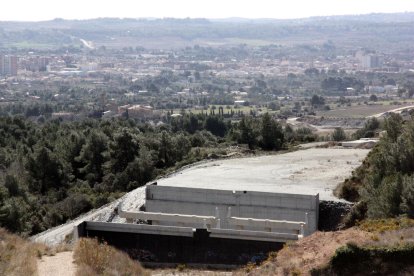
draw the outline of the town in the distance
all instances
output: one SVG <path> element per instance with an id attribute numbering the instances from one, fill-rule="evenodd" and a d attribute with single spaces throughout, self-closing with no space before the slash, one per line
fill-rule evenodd
<path id="1" fill-rule="evenodd" d="M 70 20 L 58 18 L 40 22 L 0 21 L 0 275 L 367 275 L 413 275 L 414 268 L 414 12 L 334 16 L 321 16 L 297 19 L 107 18 Z"/>

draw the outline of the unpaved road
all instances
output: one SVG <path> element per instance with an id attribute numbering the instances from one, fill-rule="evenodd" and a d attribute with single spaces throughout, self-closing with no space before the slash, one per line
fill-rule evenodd
<path id="1" fill-rule="evenodd" d="M 113 202 L 96 210 L 93 210 L 79 217 L 74 220 L 70 221 L 65 224 L 55 227 L 31 237 L 31 240 L 34 241 L 44 243 L 51 246 L 57 245 L 63 242 L 66 236 L 72 233 L 74 226 L 86 220 L 93 221 L 103 221 L 124 222 L 125 220 L 120 218 L 117 216 L 113 217 L 113 213 L 114 209 L 118 206 L 121 201 L 123 202 L 123 210 L 136 210 L 144 203 L 145 197 L 145 187 L 141 187 L 132 191 L 124 196 Z"/>
<path id="2" fill-rule="evenodd" d="M 394 109 L 384 112 L 372 115 L 373 116 L 369 116 L 369 118 L 374 118 L 372 117 L 378 118 L 388 113 L 400 113 L 405 110 L 407 110 L 414 109 L 414 105 L 408 105 L 410 106 L 406 106 Z"/>
<path id="3" fill-rule="evenodd" d="M 186 187 L 238 190 L 308 194 L 314 194 L 319 193 L 321 200 L 338 200 L 332 193 L 333 189 L 346 178 L 350 176 L 353 169 L 359 166 L 370 150 L 363 149 L 319 148 L 312 148 L 283 154 L 264 156 L 229 159 L 202 163 L 180 171 L 167 177 L 158 180 L 158 185 L 166 185 Z M 113 213 L 114 209 L 122 201 L 122 209 L 126 211 L 131 210 L 137 210 L 145 201 L 145 187 L 141 187 L 132 191 L 121 198 L 97 210 L 92 211 L 78 218 L 63 225 L 50 229 L 30 238 L 34 241 L 53 246 L 63 242 L 66 236 L 72 233 L 74 226 L 86 220 L 120 222 L 126 221 Z"/>
<path id="4" fill-rule="evenodd" d="M 73 262 L 73 251 L 67 252 L 60 252 L 53 256 L 44 256 L 40 259 L 39 259 L 37 264 L 38 270 L 38 276 L 71 276 L 75 275 L 76 271 L 76 266 Z"/>

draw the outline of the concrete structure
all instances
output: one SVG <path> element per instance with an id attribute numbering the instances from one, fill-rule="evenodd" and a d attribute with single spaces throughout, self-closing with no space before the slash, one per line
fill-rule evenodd
<path id="1" fill-rule="evenodd" d="M 352 171 L 359 166 L 370 150 L 363 149 L 321 148 L 312 148 L 304 151 L 296 151 L 283 154 L 250 157 L 246 158 L 235 158 L 198 163 L 181 170 L 167 177 L 157 180 L 159 186 L 167 186 L 193 188 L 225 190 L 237 190 L 273 193 L 306 194 L 311 195 L 319 194 L 320 200 L 335 201 L 342 201 L 332 194 L 337 185 L 350 176 Z"/>
<path id="2" fill-rule="evenodd" d="M 363 55 L 361 58 L 361 62 L 362 68 L 367 69 L 375 68 L 379 68 L 382 67 L 382 59 L 380 56 L 373 54 L 369 54 L 367 55 Z"/>
<path id="3" fill-rule="evenodd" d="M 126 219 L 127 223 L 84 221 L 74 226 L 74 238 L 85 237 L 95 237 L 124 250 L 133 258 L 138 260 L 145 265 L 152 263 L 168 263 L 174 266 L 180 263 L 219 265 L 241 265 L 251 262 L 260 262 L 266 259 L 268 253 L 279 250 L 284 242 L 296 240 L 317 230 L 319 206 L 319 195 L 302 195 L 274 193 L 191 188 L 150 185 L 145 190 L 146 204 L 137 210 L 124 210 L 121 202 L 118 206 L 117 211 L 119 217 Z"/>
<path id="4" fill-rule="evenodd" d="M 145 211 L 124 211 L 121 205 L 118 209 L 119 215 L 131 222 L 135 220 L 148 221 L 152 226 L 179 227 L 198 229 L 205 229 L 210 233 L 210 237 L 281 242 L 289 240 L 295 240 L 305 235 L 309 235 L 317 230 L 319 195 L 304 195 L 242 191 L 217 190 L 149 185 L 146 189 L 146 198 Z"/>
<path id="5" fill-rule="evenodd" d="M 134 105 L 127 108 L 127 113 L 129 118 L 149 118 L 153 116 L 153 108 L 150 106 L 136 105 Z"/>
<path id="6" fill-rule="evenodd" d="M 261 192 L 207 189 L 161 186 L 155 184 L 146 186 L 146 203 L 139 210 L 129 211 L 124 210 L 122 203 L 118 205 L 117 212 L 120 217 L 126 219 L 127 223 L 85 221 L 75 226 L 74 231 L 75 239 L 83 236 L 96 237 L 128 252 L 132 258 L 136 258 L 142 262 L 187 263 L 222 264 L 244 264 L 250 261 L 257 262 L 263 261 L 268 253 L 280 249 L 283 243 L 292 240 L 296 240 L 317 230 L 319 211 L 319 196 Z"/>
<path id="7" fill-rule="evenodd" d="M 361 138 L 360 140 L 348 141 L 342 142 L 341 145 L 346 148 L 363 148 L 370 149 L 374 147 L 379 141 L 379 139 L 377 138 Z"/>

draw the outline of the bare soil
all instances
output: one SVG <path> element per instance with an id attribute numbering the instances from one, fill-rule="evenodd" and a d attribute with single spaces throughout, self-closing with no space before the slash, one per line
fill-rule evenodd
<path id="1" fill-rule="evenodd" d="M 76 264 L 73 263 L 73 251 L 68 251 L 66 252 L 60 252 L 53 256 L 44 256 L 38 260 L 38 276 L 55 276 L 57 275 L 62 276 L 72 276 L 76 274 Z"/>

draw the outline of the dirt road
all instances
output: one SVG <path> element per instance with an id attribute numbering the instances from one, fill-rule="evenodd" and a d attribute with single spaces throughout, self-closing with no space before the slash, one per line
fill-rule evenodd
<path id="1" fill-rule="evenodd" d="M 411 106 L 406 106 L 394 109 L 384 112 L 376 114 L 373 115 L 368 117 L 369 118 L 374 118 L 372 117 L 378 118 L 386 114 L 391 113 L 400 113 L 405 110 L 409 110 L 414 108 L 414 105 L 409 105 Z"/>
<path id="2" fill-rule="evenodd" d="M 122 219 L 117 216 L 113 216 L 115 207 L 117 207 L 122 200 L 123 204 L 123 210 L 136 210 L 144 203 L 145 193 L 145 187 L 141 187 L 134 190 L 117 200 L 107 205 L 95 210 L 93 210 L 79 217 L 74 220 L 70 221 L 65 224 L 55 227 L 31 237 L 31 241 L 41 242 L 46 244 L 52 246 L 62 243 L 65 239 L 66 236 L 71 234 L 75 226 L 82 222 L 86 220 L 93 221 L 105 221 L 124 222 L 124 219 Z"/>
<path id="3" fill-rule="evenodd" d="M 73 262 L 73 254 L 72 250 L 67 252 L 60 252 L 53 256 L 44 256 L 40 259 L 39 259 L 37 264 L 38 268 L 38 275 L 41 276 L 74 276 L 76 272 L 76 266 Z"/>

